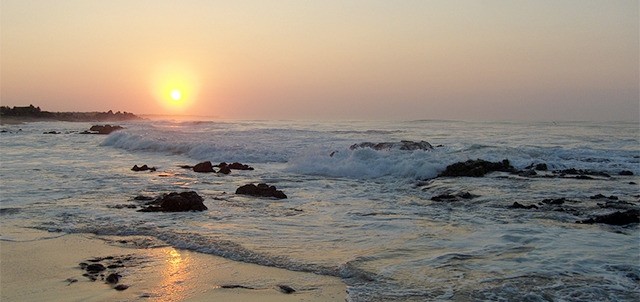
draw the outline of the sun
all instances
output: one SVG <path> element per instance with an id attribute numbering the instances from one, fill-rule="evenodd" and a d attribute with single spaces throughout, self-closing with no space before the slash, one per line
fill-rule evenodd
<path id="1" fill-rule="evenodd" d="M 182 93 L 177 89 L 173 89 L 171 92 L 171 98 L 175 101 L 180 101 L 182 97 Z"/>
<path id="2" fill-rule="evenodd" d="M 164 108 L 164 112 L 168 114 L 180 114 L 188 111 L 191 106 L 198 100 L 199 80 L 193 69 L 184 64 L 174 63 L 160 65 L 153 75 L 151 86 L 151 91 L 159 105 Z"/>

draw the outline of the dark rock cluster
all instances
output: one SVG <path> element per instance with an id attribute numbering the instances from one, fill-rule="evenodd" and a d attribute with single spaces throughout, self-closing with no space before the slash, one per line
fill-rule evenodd
<path id="1" fill-rule="evenodd" d="M 640 223 L 640 210 L 636 209 L 631 209 L 623 212 L 619 211 L 607 214 L 602 215 L 598 215 L 592 218 L 586 220 L 578 221 L 578 223 L 589 224 L 600 223 L 612 225 L 625 225 L 633 223 Z"/>
<path id="2" fill-rule="evenodd" d="M 423 150 L 427 151 L 433 149 L 433 146 L 429 143 L 425 141 L 420 141 L 418 142 L 406 140 L 403 140 L 399 142 L 383 142 L 379 143 L 365 142 L 351 145 L 350 148 L 352 150 L 363 148 L 370 148 L 376 150 L 389 150 L 393 149 L 413 151 L 414 150 Z"/>
<path id="3" fill-rule="evenodd" d="M 501 162 L 491 162 L 480 159 L 468 160 L 464 162 L 460 162 L 447 166 L 445 170 L 438 175 L 440 177 L 459 177 L 463 176 L 472 177 L 481 177 L 488 173 L 497 171 L 504 172 L 515 172 L 516 170 L 507 159 L 506 159 Z"/>
<path id="4" fill-rule="evenodd" d="M 238 188 L 235 193 L 242 195 L 248 195 L 258 197 L 271 197 L 279 199 L 286 199 L 287 197 L 283 192 L 279 190 L 274 186 L 270 186 L 264 183 L 259 183 L 258 185 L 250 184 L 244 185 Z"/>
<path id="5" fill-rule="evenodd" d="M 203 211 L 208 209 L 203 203 L 203 198 L 193 191 L 192 191 L 178 193 L 174 192 L 162 195 L 150 202 L 145 204 L 148 206 L 137 211 L 141 212 L 174 212 L 197 211 Z"/>
<path id="6" fill-rule="evenodd" d="M 82 275 L 94 283 L 98 279 L 112 286 L 112 288 L 119 291 L 126 290 L 130 286 L 122 284 L 119 284 L 123 276 L 121 274 L 120 270 L 128 266 L 132 266 L 135 259 L 133 255 L 124 255 L 120 256 L 115 256 L 99 257 L 88 259 L 84 262 L 79 263 L 79 268 L 86 272 Z M 77 282 L 77 279 L 70 278 L 66 280 L 70 284 Z"/>
<path id="7" fill-rule="evenodd" d="M 187 169 L 193 169 L 194 172 L 203 173 L 214 173 L 229 174 L 233 170 L 254 170 L 254 168 L 247 165 L 236 162 L 229 164 L 225 162 L 222 162 L 217 165 L 213 165 L 210 161 L 207 161 L 196 164 L 195 166 L 184 165 L 179 167 Z M 214 170 L 214 166 L 220 169 L 217 171 Z"/>

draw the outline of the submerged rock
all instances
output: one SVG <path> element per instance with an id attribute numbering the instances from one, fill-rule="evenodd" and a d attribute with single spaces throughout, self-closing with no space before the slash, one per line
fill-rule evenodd
<path id="1" fill-rule="evenodd" d="M 564 204 L 567 200 L 566 198 L 559 198 L 555 199 L 546 199 L 542 200 L 543 205 L 544 204 L 555 205 L 560 205 Z"/>
<path id="2" fill-rule="evenodd" d="M 624 176 L 632 176 L 635 174 L 631 171 L 627 170 L 622 170 L 624 171 L 620 171 L 619 174 L 619 175 Z"/>
<path id="3" fill-rule="evenodd" d="M 530 205 L 526 206 L 517 202 L 515 202 L 508 208 L 515 209 L 538 209 L 538 206 L 534 205 Z"/>
<path id="4" fill-rule="evenodd" d="M 635 209 L 631 209 L 623 212 L 617 211 L 613 213 L 602 215 L 596 216 L 593 218 L 581 221 L 578 221 L 578 223 L 589 224 L 600 223 L 612 225 L 625 225 L 633 223 L 640 223 L 640 210 Z"/>
<path id="5" fill-rule="evenodd" d="M 203 211 L 208 209 L 203 203 L 203 198 L 193 191 L 191 191 L 178 193 L 174 192 L 162 195 L 146 205 L 149 206 L 137 211 L 141 212 L 173 212 L 196 211 Z"/>
<path id="6" fill-rule="evenodd" d="M 440 202 L 441 201 L 458 201 L 462 199 L 468 200 L 477 197 L 477 196 L 472 194 L 468 192 L 460 192 L 462 193 L 452 194 L 442 194 L 432 197 L 431 200 Z"/>
<path id="7" fill-rule="evenodd" d="M 571 169 L 558 170 L 554 170 L 553 172 L 554 174 L 558 174 L 562 177 L 566 175 L 576 175 L 577 180 L 578 179 L 594 179 L 589 176 L 608 177 L 606 178 L 610 177 L 610 175 L 604 172 L 598 171 L 584 170 L 580 169 L 570 168 Z"/>
<path id="8" fill-rule="evenodd" d="M 287 197 L 281 190 L 277 190 L 275 186 L 270 186 L 264 183 L 261 183 L 257 185 L 251 184 L 244 185 L 238 188 L 235 193 L 242 195 L 248 195 L 258 197 L 272 197 L 280 199 L 286 199 Z"/>
<path id="9" fill-rule="evenodd" d="M 351 145 L 350 148 L 352 150 L 363 148 L 370 148 L 376 150 L 389 150 L 393 149 L 414 151 L 412 150 L 423 150 L 427 151 L 433 149 L 433 146 L 429 143 L 425 141 L 416 142 L 414 141 L 403 140 L 399 142 L 383 142 L 379 143 L 365 142 L 357 144 Z"/>
<path id="10" fill-rule="evenodd" d="M 145 201 L 154 200 L 154 198 L 149 196 L 139 195 L 138 195 L 133 198 L 135 200 L 141 201 Z"/>
<path id="11" fill-rule="evenodd" d="M 488 173 L 496 171 L 505 172 L 515 172 L 516 170 L 507 159 L 506 159 L 501 162 L 491 162 L 480 159 L 470 160 L 464 162 L 460 162 L 447 166 L 445 170 L 437 176 L 442 177 L 459 177 L 463 176 L 472 177 L 481 177 Z"/>

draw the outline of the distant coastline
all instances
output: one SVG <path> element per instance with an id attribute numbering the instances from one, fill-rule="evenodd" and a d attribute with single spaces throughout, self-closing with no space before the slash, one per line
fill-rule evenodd
<path id="1" fill-rule="evenodd" d="M 116 111 L 115 113 L 111 110 L 104 112 L 56 112 L 44 111 L 33 105 L 28 106 L 16 106 L 12 107 L 6 106 L 0 106 L 0 124 L 15 124 L 27 122 L 46 121 L 59 121 L 82 122 L 96 122 L 137 120 L 144 119 L 132 113 Z"/>

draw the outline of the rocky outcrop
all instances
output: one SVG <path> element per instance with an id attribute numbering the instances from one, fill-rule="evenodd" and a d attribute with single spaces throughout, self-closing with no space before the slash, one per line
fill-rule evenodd
<path id="1" fill-rule="evenodd" d="M 257 184 L 259 185 L 250 184 L 244 185 L 238 188 L 235 193 L 241 195 L 248 195 L 258 197 L 271 197 L 279 199 L 286 199 L 287 197 L 281 190 L 277 190 L 275 186 L 270 186 L 264 183 Z"/>
<path id="2" fill-rule="evenodd" d="M 112 132 L 124 129 L 123 127 L 116 125 L 111 126 L 113 125 L 105 124 L 107 125 L 94 125 L 87 131 L 81 132 L 81 134 L 97 134 L 106 135 L 112 133 Z"/>
<path id="3" fill-rule="evenodd" d="M 161 195 L 153 201 L 146 203 L 147 207 L 143 208 L 138 212 L 174 212 L 197 211 L 203 211 L 208 209 L 203 203 L 203 198 L 193 191 L 179 193 L 175 192 Z"/>
<path id="4" fill-rule="evenodd" d="M 481 177 L 488 173 L 497 171 L 504 172 L 516 172 L 516 169 L 511 165 L 507 159 L 506 159 L 501 162 L 491 162 L 480 159 L 470 160 L 464 162 L 460 162 L 447 166 L 445 170 L 437 176 L 442 177 Z"/>
<path id="5" fill-rule="evenodd" d="M 423 150 L 428 151 L 433 149 L 433 146 L 429 143 L 425 141 L 416 142 L 414 141 L 403 140 L 399 142 L 383 142 L 379 143 L 365 142 L 351 145 L 350 148 L 352 150 L 364 148 L 370 148 L 376 150 L 390 150 L 392 149 L 414 151 L 412 150 Z"/>

